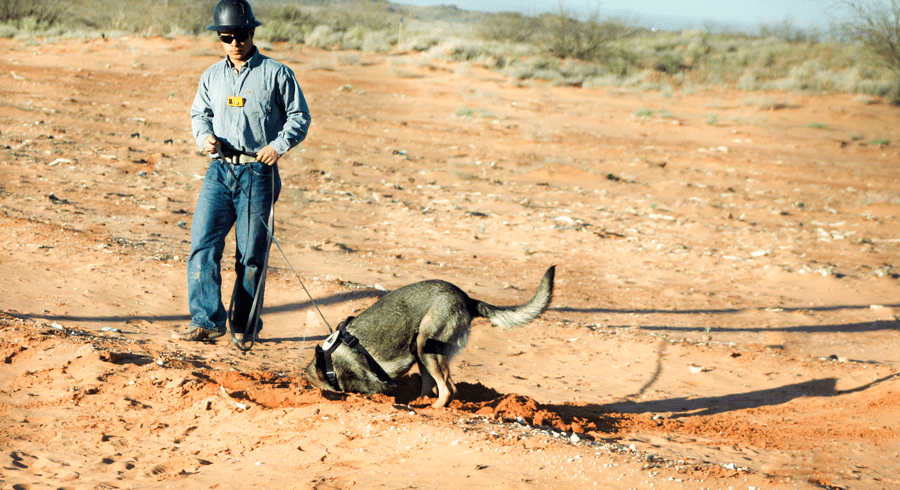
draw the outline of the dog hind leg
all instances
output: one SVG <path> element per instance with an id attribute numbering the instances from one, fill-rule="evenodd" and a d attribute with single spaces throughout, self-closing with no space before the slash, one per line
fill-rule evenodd
<path id="1" fill-rule="evenodd" d="M 433 406 L 437 408 L 443 407 L 452 399 L 456 392 L 456 388 L 450 377 L 449 362 L 458 349 L 449 343 L 420 336 L 417 349 L 419 369 L 422 374 L 422 389 L 421 396 L 430 396 L 433 387 L 437 385 L 438 397 Z"/>
<path id="2" fill-rule="evenodd" d="M 446 406 L 456 393 L 456 388 L 450 376 L 449 365 L 449 357 L 438 354 L 425 354 L 423 361 L 426 370 L 437 385 L 438 395 L 437 399 L 432 406 L 436 408 L 440 408 Z M 423 388 L 424 386 L 424 376 L 423 378 Z"/>
<path id="3" fill-rule="evenodd" d="M 434 379 L 428 370 L 423 362 L 420 359 L 417 363 L 422 382 L 420 397 L 426 397 L 431 395 L 436 384 Z"/>

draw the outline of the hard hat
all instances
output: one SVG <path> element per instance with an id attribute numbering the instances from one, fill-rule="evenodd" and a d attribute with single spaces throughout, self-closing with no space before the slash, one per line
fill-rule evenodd
<path id="1" fill-rule="evenodd" d="M 250 4 L 245 0 L 220 0 L 214 9 L 213 20 L 213 24 L 207 27 L 207 30 L 221 32 L 232 32 L 238 30 L 252 29 L 262 24 L 255 19 Z"/>

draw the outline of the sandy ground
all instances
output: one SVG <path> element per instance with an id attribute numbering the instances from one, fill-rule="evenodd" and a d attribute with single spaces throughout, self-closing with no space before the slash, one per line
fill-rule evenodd
<path id="1" fill-rule="evenodd" d="M 185 275 L 192 211 L 206 163 L 192 142 L 188 112 L 200 73 L 220 57 L 212 39 L 75 40 L 31 45 L 0 39 L 0 407 L 0 480 L 2 488 L 393 488 L 900 489 L 900 281 L 900 119 L 896 108 L 842 94 L 823 96 L 705 90 L 664 98 L 657 92 L 561 87 L 515 81 L 470 65 L 427 60 L 417 53 L 343 54 L 278 44 L 263 51 L 295 69 L 309 101 L 314 120 L 309 138 L 279 163 L 285 187 L 276 209 L 279 249 L 272 250 L 263 341 L 244 355 L 227 342 L 195 344 L 171 340 L 171 332 L 188 324 Z M 460 396 L 446 409 L 432 409 L 429 399 L 416 399 L 418 373 L 406 375 L 397 397 L 322 394 L 298 376 L 331 325 L 374 302 L 382 291 L 431 277 L 450 280 L 478 299 L 508 306 L 529 299 L 545 268 L 557 264 L 557 290 L 550 310 L 525 328 L 502 330 L 476 320 L 468 347 L 452 362 Z M 231 243 L 225 257 L 226 290 L 233 282 Z M 326 317 L 317 320 L 302 280 Z"/>

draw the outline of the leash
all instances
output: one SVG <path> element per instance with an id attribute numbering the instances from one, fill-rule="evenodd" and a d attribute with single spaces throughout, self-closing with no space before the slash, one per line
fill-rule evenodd
<path id="1" fill-rule="evenodd" d="M 330 335 L 334 331 L 311 294 L 294 268 L 274 235 L 275 176 L 273 169 L 272 182 L 272 191 L 268 222 L 267 224 L 254 208 L 249 192 L 243 186 L 227 160 L 220 158 L 248 200 L 248 212 L 252 212 L 260 221 L 267 231 L 267 241 L 265 259 L 257 286 L 242 340 L 237 339 L 234 329 L 234 306 L 236 299 L 237 287 L 233 291 L 227 317 L 232 337 L 233 344 L 240 350 L 244 352 L 249 351 L 258 339 L 261 305 L 260 298 L 262 294 L 267 273 L 271 243 L 275 244 L 318 313 L 328 328 Z M 256 154 L 248 154 L 247 156 L 256 158 Z M 249 345 L 246 344 L 249 337 Z"/>
<path id="2" fill-rule="evenodd" d="M 267 232 L 267 240 L 263 265 L 254 296 L 243 336 L 238 341 L 234 326 L 234 309 L 238 288 L 234 287 L 227 316 L 233 344 L 240 350 L 244 352 L 249 351 L 258 339 L 259 327 L 261 312 L 261 299 L 267 275 L 269 254 L 274 235 L 274 217 L 275 179 L 273 174 L 272 179 L 272 199 L 270 205 L 268 222 L 266 226 Z M 248 199 L 248 213 L 253 213 L 252 202 L 249 195 L 240 183 L 229 164 L 225 162 L 228 169 Z M 248 242 L 251 231 L 248 226 Z M 247 344 L 249 338 L 249 346 Z"/>

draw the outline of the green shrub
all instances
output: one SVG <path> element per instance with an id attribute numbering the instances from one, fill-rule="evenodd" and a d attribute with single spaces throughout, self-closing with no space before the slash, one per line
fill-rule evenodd
<path id="1" fill-rule="evenodd" d="M 520 43 L 532 41 L 539 22 L 535 18 L 526 16 L 519 13 L 504 12 L 493 14 L 488 14 L 478 25 L 476 29 L 476 34 L 482 39 L 492 41 Z"/>
<path id="2" fill-rule="evenodd" d="M 329 25 L 319 25 L 312 30 L 304 39 L 304 43 L 309 46 L 324 48 L 328 49 L 336 45 L 339 45 L 343 38 L 343 32 L 335 32 Z"/>
<path id="3" fill-rule="evenodd" d="M 560 3 L 557 13 L 543 15 L 542 39 L 539 41 L 550 54 L 559 58 L 573 58 L 585 61 L 597 61 L 606 57 L 609 44 L 630 34 L 633 30 L 618 22 L 601 20 L 598 7 L 588 16 L 587 20 L 582 21 L 570 10 Z"/>
<path id="4" fill-rule="evenodd" d="M 832 9 L 837 13 L 836 17 L 843 19 L 838 25 L 838 30 L 842 35 L 851 40 L 860 42 L 869 48 L 884 65 L 900 77 L 900 0 L 856 0 L 852 2 L 832 2 Z"/>
<path id="5" fill-rule="evenodd" d="M 261 13 L 260 17 L 266 21 L 258 30 L 258 35 L 262 38 L 272 42 L 286 41 L 300 43 L 316 28 L 316 21 L 311 13 L 294 5 L 277 8 L 270 12 L 265 13 L 265 18 Z"/>
<path id="6" fill-rule="evenodd" d="M 389 3 L 384 0 L 343 0 L 329 5 L 321 11 L 323 21 L 337 31 L 346 31 L 354 27 L 361 27 L 373 31 L 389 29 L 398 24 L 400 16 L 393 12 Z"/>
<path id="7" fill-rule="evenodd" d="M 68 9 L 66 3 L 62 0 L 1 0 L 0 5 L 0 23 L 9 25 L 20 29 L 33 30 L 51 27 L 59 23 L 64 17 Z"/>

